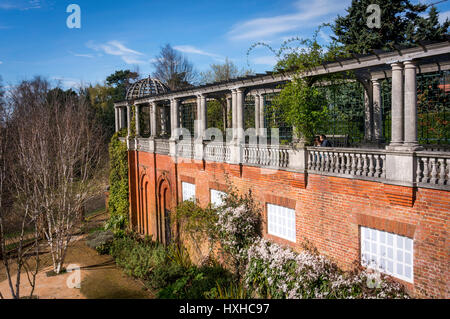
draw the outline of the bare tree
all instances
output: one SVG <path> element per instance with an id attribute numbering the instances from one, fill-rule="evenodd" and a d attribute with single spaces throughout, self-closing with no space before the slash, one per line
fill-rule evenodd
<path id="1" fill-rule="evenodd" d="M 253 73 L 253 71 L 248 69 L 244 69 L 239 70 L 235 63 L 226 58 L 224 63 L 220 64 L 210 64 L 210 70 L 200 73 L 201 83 L 203 84 L 217 82 L 228 81 L 234 78 L 249 75 Z M 217 100 L 220 104 L 222 109 L 222 118 L 224 132 L 226 128 L 231 126 L 231 122 L 230 115 L 231 110 L 227 108 L 227 104 L 226 100 L 223 96 L 222 98 L 217 98 Z M 221 115 L 217 114 L 211 114 L 216 117 Z"/>
<path id="2" fill-rule="evenodd" d="M 85 97 L 72 94 L 60 94 L 60 90 L 49 91 L 47 82 L 39 79 L 29 82 L 24 82 L 12 92 L 13 114 L 16 129 L 14 141 L 16 170 L 14 181 L 20 194 L 26 194 L 28 209 L 38 216 L 38 227 L 48 243 L 52 257 L 54 271 L 57 275 L 62 271 L 67 249 L 74 232 L 74 228 L 79 221 L 85 203 L 90 196 L 98 191 L 100 169 L 104 161 L 102 142 L 102 134 L 92 115 Z"/>
<path id="3" fill-rule="evenodd" d="M 20 299 L 20 286 L 23 271 L 31 287 L 30 298 L 33 296 L 39 264 L 39 249 L 36 217 L 29 208 L 28 204 L 22 205 L 26 200 L 26 196 L 17 196 L 12 179 L 14 169 L 13 145 L 11 142 L 11 135 L 12 129 L 11 122 L 5 108 L 3 97 L 3 92 L 0 86 L 0 258 L 3 262 L 12 298 L 16 299 Z M 14 237 L 9 241 L 17 246 L 15 249 L 7 250 L 6 234 L 14 234 L 18 232 L 18 235 Z M 33 235 L 31 242 L 25 240 L 25 230 L 33 230 Z M 0 293 L 0 299 L 5 297 Z M 15 277 L 13 269 L 16 271 Z"/>
<path id="4" fill-rule="evenodd" d="M 172 48 L 170 44 L 166 44 L 161 50 L 158 56 L 157 55 L 153 64 L 155 69 L 153 76 L 165 83 L 171 90 L 182 89 L 191 86 L 197 80 L 197 75 L 191 62 L 180 53 Z"/>

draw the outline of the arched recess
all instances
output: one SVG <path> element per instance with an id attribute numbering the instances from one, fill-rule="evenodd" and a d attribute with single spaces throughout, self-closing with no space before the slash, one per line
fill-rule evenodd
<path id="1" fill-rule="evenodd" d="M 173 209 L 172 194 L 172 190 L 170 182 L 167 177 L 163 175 L 159 178 L 157 183 L 158 187 L 157 199 L 158 203 L 157 208 L 157 225 L 158 233 L 157 240 L 167 246 L 174 238 L 174 234 L 173 230 L 171 226 L 171 213 Z"/>
<path id="2" fill-rule="evenodd" d="M 151 223 L 152 216 L 151 215 L 153 210 L 151 208 L 151 196 L 150 192 L 151 188 L 150 180 L 147 174 L 144 173 L 141 177 L 140 182 L 139 210 L 138 219 L 138 229 L 141 234 L 145 234 L 150 235 L 152 234 Z"/>

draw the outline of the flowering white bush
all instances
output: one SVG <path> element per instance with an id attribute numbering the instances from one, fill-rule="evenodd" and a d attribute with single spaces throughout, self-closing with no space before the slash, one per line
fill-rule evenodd
<path id="1" fill-rule="evenodd" d="M 325 257 L 306 251 L 296 253 L 264 239 L 260 239 L 248 249 L 248 261 L 244 277 L 244 281 L 247 289 L 255 293 L 256 297 L 269 298 L 361 298 L 407 298 L 408 296 L 404 293 L 400 284 L 393 282 L 387 281 L 378 274 L 372 274 L 362 270 L 359 274 L 349 273 L 343 273 L 338 267 Z M 375 286 L 367 283 L 372 283 L 377 280 Z"/>
<path id="2" fill-rule="evenodd" d="M 249 246 L 255 242 L 259 238 L 260 224 L 260 217 L 259 212 L 255 211 L 251 206 L 247 205 L 243 202 L 238 207 L 227 207 L 225 206 L 218 210 L 218 219 L 216 224 L 218 237 L 221 245 L 221 249 L 226 253 L 239 278 L 240 272 L 245 268 L 245 264 L 247 260 L 247 251 Z"/>

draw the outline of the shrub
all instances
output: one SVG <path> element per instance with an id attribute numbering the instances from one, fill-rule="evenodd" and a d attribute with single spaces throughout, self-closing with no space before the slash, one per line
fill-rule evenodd
<path id="1" fill-rule="evenodd" d="M 119 132 L 114 134 L 109 145 L 110 167 L 110 173 L 109 180 L 110 186 L 108 207 L 110 215 L 110 219 L 105 226 L 106 230 L 111 229 L 115 234 L 124 235 L 124 231 L 128 223 L 129 200 L 128 193 L 129 195 L 128 184 L 128 172 L 127 149 L 126 144 L 119 140 Z"/>
<path id="2" fill-rule="evenodd" d="M 230 273 L 220 266 L 216 265 L 217 266 L 205 266 L 199 267 L 193 266 L 185 270 L 184 274 L 175 281 L 164 288 L 158 293 L 158 298 L 173 299 L 203 299 L 211 295 L 211 291 L 216 287 L 217 283 L 224 285 L 228 285 L 232 277 Z"/>
<path id="3" fill-rule="evenodd" d="M 216 223 L 217 237 L 219 241 L 222 252 L 226 255 L 224 259 L 228 261 L 233 268 L 238 279 L 240 279 L 242 272 L 245 268 L 247 260 L 247 250 L 261 235 L 261 217 L 260 210 L 255 204 L 250 191 L 247 195 L 241 196 L 235 190 L 231 189 L 228 194 L 224 199 L 224 204 L 217 209 L 218 219 Z"/>
<path id="4" fill-rule="evenodd" d="M 119 266 L 123 267 L 125 272 L 129 275 L 144 279 L 148 279 L 152 271 L 157 268 L 166 263 L 167 257 L 165 248 L 161 245 L 147 241 L 138 241 L 129 237 L 115 239 L 111 246 L 111 254 Z"/>
<path id="5" fill-rule="evenodd" d="M 370 298 L 408 298 L 400 284 L 392 282 L 381 276 L 377 287 L 370 288 L 368 283 L 372 283 L 374 275 L 364 271 L 352 273 L 343 273 L 338 267 L 325 257 L 306 250 L 298 254 L 289 249 L 270 242 L 264 239 L 259 239 L 248 251 L 248 262 L 245 275 L 245 284 L 247 288 L 259 297 L 266 298 Z"/>
<path id="6" fill-rule="evenodd" d="M 110 231 L 96 231 L 91 234 L 86 238 L 86 242 L 87 246 L 96 250 L 100 254 L 108 254 L 110 250 L 110 248 L 114 238 L 114 234 Z"/>
<path id="7" fill-rule="evenodd" d="M 205 296 L 209 299 L 246 299 L 251 298 L 247 290 L 244 286 L 242 282 L 231 282 L 227 284 L 223 284 L 218 281 L 216 287 L 210 290 Z"/>

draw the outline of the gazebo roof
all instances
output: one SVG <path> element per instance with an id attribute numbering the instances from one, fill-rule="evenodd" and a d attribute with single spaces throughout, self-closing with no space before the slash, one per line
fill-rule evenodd
<path id="1" fill-rule="evenodd" d="M 132 84 L 127 91 L 126 100 L 132 100 L 144 97 L 161 94 L 167 93 L 171 90 L 159 80 L 155 78 L 149 77 L 138 81 Z"/>

